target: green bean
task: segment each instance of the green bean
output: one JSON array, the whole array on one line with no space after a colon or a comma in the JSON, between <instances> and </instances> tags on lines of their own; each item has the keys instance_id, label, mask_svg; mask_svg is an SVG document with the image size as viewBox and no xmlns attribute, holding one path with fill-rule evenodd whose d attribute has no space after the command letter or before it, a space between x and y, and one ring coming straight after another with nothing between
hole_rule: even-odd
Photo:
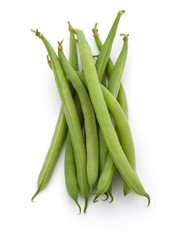
<instances>
[{"instance_id":1,"label":"green bean","mask_svg":"<svg viewBox=\"0 0 176 240\"><path fill-rule=\"evenodd\" d=\"M101 43L101 48L99 56L96 62L96 67L100 83L102 78L102 73L104 73L106 67L107 61L108 63L109 56L115 36L119 21L121 17L121 15L125 12L120 10L113 24L111 29L103 46ZM99 142L100 156L100 160L101 170L103 169L108 151L101 132L99 129ZM96 35L98 35L97 24L97 22L94 29L93 28L94 36ZM95 39L98 38L97 36ZM115 85L114 87L116 87Z\"/></svg>"},{"instance_id":2,"label":"green bean","mask_svg":"<svg viewBox=\"0 0 176 240\"><path fill-rule=\"evenodd\" d=\"M74 200L78 207L81 214L81 208L78 202L78 186L75 161L74 153L72 145L69 131L68 131L66 144L65 159L64 165L65 167L65 178L66 188L68 193L70 197ZM70 49L69 55L69 59L70 63L76 71L77 69L78 71L78 61L77 54L76 43L74 35L72 26L68 22L69 26L68 29L70 33L70 46L69 51ZM83 117L79 99L77 94L75 94L75 103L80 121L80 122L82 126L83 118Z\"/></svg>"},{"instance_id":3,"label":"green bean","mask_svg":"<svg viewBox=\"0 0 176 240\"><path fill-rule=\"evenodd\" d=\"M94 62L92 58L92 54L89 46L84 34L81 30L76 29L75 32L77 36L81 61L87 87L97 118L99 124L105 140L114 162L124 180L129 186L132 190L136 192L137 194L142 195L148 198L148 204L150 204L150 197L145 191L136 173L132 168L129 163L122 149L120 144L109 114L103 95L99 82ZM107 90L110 95L111 95L108 90Z\"/></svg>"},{"instance_id":4,"label":"green bean","mask_svg":"<svg viewBox=\"0 0 176 240\"><path fill-rule=\"evenodd\" d=\"M118 57L111 74L108 84L108 89L117 99L117 97L119 90L121 79L122 74L126 60L127 55L128 43L128 37L126 34L123 39L124 41L124 43L121 51L119 57ZM131 163L135 162L135 154L129 154L128 155L129 151L128 148L125 148L125 150L122 143L122 147L127 158L130 163L133 162ZM109 170L111 173L112 174L108 173L108 171L107 166L111 166L108 164L107 164L104 172L103 173L103 174L107 174L107 176L109 176L113 177L114 171L110 168ZM103 145L103 140L104 142L103 138L100 143L101 143L104 150L105 151L106 146ZM108 161L112 161L109 156L108 158ZM96 39L99 39L98 35L97 37L96 35ZM129 147L129 148L133 147L133 145L127 147ZM107 181L111 179L107 177ZM127 189L129 187L124 187L124 189ZM100 186L102 186L101 181L100 182ZM100 133L100 135L102 139L102 135ZM100 46L100 39L99 41L98 40ZM133 153L134 153L134 147L133 149ZM96 31L93 32L96 33ZM99 190L99 185L98 188Z\"/></svg>"},{"instance_id":5,"label":"green bean","mask_svg":"<svg viewBox=\"0 0 176 240\"><path fill-rule=\"evenodd\" d=\"M127 35L123 37L124 43L124 44L120 54L116 62L115 67L113 64L110 58L108 61L107 66L107 73L109 77L108 91L109 90L116 98L118 94L118 98L117 98L120 102L121 106L124 111L126 116L128 117L128 110L126 96L122 85L120 82L121 76L124 68L125 60L126 62L127 51L128 45L127 44L128 36ZM96 22L94 29L93 28L94 38L96 43L99 50L101 50L102 44L100 39L99 36L97 28L97 24ZM112 174L108 173L108 171L107 167L111 165L107 164L106 168L103 174L111 175L112 178L114 173L114 172L112 168L108 169L111 173ZM128 158L129 156L127 155L126 155L129 162L133 164L130 165L134 166L134 171L135 169L135 153L134 156L130 157L130 159ZM124 193L125 195L129 193L130 192L130 188L124 182ZM111 157L108 157L108 161L111 161L110 158ZM103 141L104 140L101 140L101 144ZM119 88L120 86L120 90Z\"/></svg>"},{"instance_id":6,"label":"green bean","mask_svg":"<svg viewBox=\"0 0 176 240\"><path fill-rule=\"evenodd\" d=\"M72 143L75 156L77 173L78 179L78 185L81 192L85 199L85 207L86 209L89 193L89 188L87 179L86 166L86 151L81 127L79 119L74 101L67 81L62 68L59 60L56 54L51 46L47 40L42 34L38 32L38 30L34 31L32 30L43 42L47 50L51 60L52 64L53 71L54 73L57 86L62 102L62 104L64 111L67 123L69 130Z\"/></svg>"},{"instance_id":7,"label":"green bean","mask_svg":"<svg viewBox=\"0 0 176 240\"><path fill-rule=\"evenodd\" d=\"M96 68L100 83L102 80L106 67L109 57L113 42L113 41L115 37L116 31L121 17L125 11L124 10L120 10L122 11L119 11L115 20L105 41L105 42L102 47L97 60L96 63Z\"/></svg>"},{"instance_id":8,"label":"green bean","mask_svg":"<svg viewBox=\"0 0 176 240\"><path fill-rule=\"evenodd\" d=\"M86 90L76 73L66 58L62 50L62 48L61 44L59 44L58 53L62 66L65 72L76 91L79 97L84 117L85 132L86 138L87 160L87 171L88 181L90 188L91 193L93 188L97 180L99 166L98 145L98 140L97 131L96 120L94 112Z\"/></svg>"},{"instance_id":9,"label":"green bean","mask_svg":"<svg viewBox=\"0 0 176 240\"><path fill-rule=\"evenodd\" d=\"M123 39L124 40L124 44L120 54L116 62L112 71L108 86L108 90L116 97L117 97L120 84L120 81L124 67L127 55L128 43L128 37L126 34ZM123 143L120 138L120 142L122 146L122 147L127 158L127 159L134 170L136 170L135 155L134 144L128 144L128 146L126 146L126 142L129 142L125 140L124 141ZM125 195L130 192L130 189L124 181L124 193ZM106 168L103 174L106 174L108 171ZM113 174L113 170L110 168L111 173ZM108 160L108 161L112 161L109 157Z\"/></svg>"},{"instance_id":10,"label":"green bean","mask_svg":"<svg viewBox=\"0 0 176 240\"><path fill-rule=\"evenodd\" d=\"M46 187L51 177L60 154L67 132L67 128L68 129L66 121L64 112L62 106L60 111L59 116L55 129L50 146L48 151L46 157L39 175L37 183L37 190L34 195L33 195L31 200L33 201L34 199L38 194L38 193ZM48 55L47 54L47 59L49 67L52 69L52 65L51 60L50 60ZM73 95L73 93L74 89L70 86Z\"/></svg>"}]
</instances>

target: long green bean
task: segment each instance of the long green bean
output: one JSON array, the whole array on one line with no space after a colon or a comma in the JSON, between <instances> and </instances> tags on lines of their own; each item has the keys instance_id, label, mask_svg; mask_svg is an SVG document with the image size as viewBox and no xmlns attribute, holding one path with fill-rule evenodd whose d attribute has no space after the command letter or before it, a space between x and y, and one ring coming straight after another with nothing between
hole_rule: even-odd
<instances>
[{"instance_id":1,"label":"long green bean","mask_svg":"<svg viewBox=\"0 0 176 240\"><path fill-rule=\"evenodd\" d=\"M56 82L61 99L67 123L69 128L71 139L73 146L75 156L77 173L78 179L78 185L80 190L82 194L85 198L85 205L87 205L88 198L89 194L89 188L87 179L86 166L86 153L81 126L74 101L67 81L66 79L59 60L56 54L51 46L47 40L43 35L36 30L37 31L34 31L38 37L42 40L47 50L51 60Z\"/></svg>"},{"instance_id":2,"label":"long green bean","mask_svg":"<svg viewBox=\"0 0 176 240\"><path fill-rule=\"evenodd\" d=\"M78 202L78 184L76 170L76 166L74 153L71 140L69 131L68 131L66 144L65 159L64 165L65 173L65 182L67 191L69 195L75 202L79 208L80 214L81 212L81 208ZM78 70L78 60L77 53L75 36L74 35L72 26L68 22L69 26L68 29L70 33L70 40L69 57L69 61L75 70ZM82 112L79 99L77 94L75 94L75 103L80 121L81 125L82 124L83 118Z\"/></svg>"},{"instance_id":3,"label":"long green bean","mask_svg":"<svg viewBox=\"0 0 176 240\"><path fill-rule=\"evenodd\" d=\"M127 53L127 49L128 45L127 44L128 37L127 35L123 37L124 43L124 44L121 52L114 67L112 60L109 58L107 65L107 73L109 77L108 89L120 102L121 106L124 111L126 116L128 117L128 110L126 96L122 85L120 82L121 77L126 59ZM94 34L94 38L96 43L99 50L101 50L102 46L101 40L100 40L97 28L97 24L96 22L94 29L92 30ZM130 153L130 157L127 153L127 158L131 165L134 169L135 171L135 154L133 154L133 157ZM114 172L114 168L110 168L109 170L112 174L108 173L107 167L111 164L107 164L106 168L103 174L107 174L108 178L107 179L110 183L110 178L109 176L113 177ZM127 186L125 182L124 183L124 193L125 195L129 193L131 189ZM100 144L101 143L103 148L107 148L103 146L103 141L101 138ZM110 161L110 155L107 160ZM100 136L102 139L102 135L100 132Z\"/></svg>"}]
</instances>

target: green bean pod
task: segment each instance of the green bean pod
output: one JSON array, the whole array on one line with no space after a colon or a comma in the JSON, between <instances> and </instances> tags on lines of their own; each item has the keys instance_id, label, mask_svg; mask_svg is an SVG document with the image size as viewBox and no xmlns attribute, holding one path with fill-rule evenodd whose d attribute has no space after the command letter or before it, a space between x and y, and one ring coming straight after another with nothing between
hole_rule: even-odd
<instances>
[{"instance_id":1,"label":"green bean pod","mask_svg":"<svg viewBox=\"0 0 176 240\"><path fill-rule=\"evenodd\" d=\"M102 82L103 77L106 67L108 61L112 46L115 36L119 22L121 17L125 11L124 10L120 10L118 13L116 18L113 24L105 41L105 42L102 47L96 62L96 68L100 83L101 82Z\"/></svg>"},{"instance_id":2,"label":"green bean pod","mask_svg":"<svg viewBox=\"0 0 176 240\"><path fill-rule=\"evenodd\" d=\"M123 47L119 56L116 62L112 71L111 76L109 80L108 86L108 90L117 98L120 85L120 81L124 67L126 61L128 46L128 35L124 35L123 41L124 41ZM127 159L135 172L136 170L135 151L133 141L131 141L131 144L125 144L129 142L126 140L119 139ZM130 189L124 181L124 193L125 195L130 192ZM106 174L107 170L107 168L105 172ZM111 167L110 170L112 173ZM127 138L128 140L128 135Z\"/></svg>"},{"instance_id":3,"label":"green bean pod","mask_svg":"<svg viewBox=\"0 0 176 240\"><path fill-rule=\"evenodd\" d=\"M89 188L87 179L86 166L86 151L81 127L79 119L74 101L67 81L62 68L59 60L56 54L51 46L47 40L43 35L36 30L37 31L34 31L38 37L42 40L47 50L51 60L52 64L52 68L54 73L57 86L62 102L62 104L66 119L70 134L75 156L77 173L78 179L78 184L79 188L87 203L89 194Z\"/></svg>"},{"instance_id":4,"label":"green bean pod","mask_svg":"<svg viewBox=\"0 0 176 240\"><path fill-rule=\"evenodd\" d=\"M81 214L81 208L78 202L78 184L76 170L76 166L74 153L71 140L69 131L68 131L66 143L65 159L64 163L65 177L65 182L67 191L70 197L74 200L78 207ZM75 70L78 70L78 59L77 54L76 43L74 35L72 26L68 22L69 26L68 29L70 33L70 40L69 57L69 61ZM74 99L81 125L82 125L83 119L82 111L79 99L77 94L75 94L75 98Z\"/></svg>"},{"instance_id":5,"label":"green bean pod","mask_svg":"<svg viewBox=\"0 0 176 240\"><path fill-rule=\"evenodd\" d=\"M103 70L104 72L106 67L105 63L107 63L109 58L110 50L111 52L112 45L115 35L120 18L124 11L119 11L119 12L108 35L107 39L103 46L99 38L98 30L97 29L97 24L99 23L96 23L94 29L92 30L94 34L95 41L97 41L97 44L99 48L100 52L99 56L96 63L96 67L98 75L100 81L101 83L101 74ZM103 169L106 159L108 151L104 139L103 139L101 131L99 129L99 142L100 156L100 160L101 170ZM115 88L118 93L119 88L118 84L120 83L119 78L120 80L119 71L120 63L122 56L121 56L118 61L118 66L115 68L118 70L118 74L114 79L114 76L112 77L110 87L108 83L108 86L109 90L115 92ZM122 54L124 51L123 49Z\"/></svg>"},{"instance_id":6,"label":"green bean pod","mask_svg":"<svg viewBox=\"0 0 176 240\"><path fill-rule=\"evenodd\" d=\"M58 120L55 129L50 146L46 156L41 170L38 178L37 185L37 190L34 195L33 195L31 200L33 201L40 191L44 189L47 185L53 173L54 169L59 157L67 132L68 129L67 124L62 106L60 111ZM78 69L78 65L76 65L77 58L73 57L70 60L77 70ZM47 54L47 59L49 67L52 69L52 63ZM73 95L74 90L71 85L70 88ZM70 46L73 51L76 49L72 46Z\"/></svg>"},{"instance_id":7,"label":"green bean pod","mask_svg":"<svg viewBox=\"0 0 176 240\"><path fill-rule=\"evenodd\" d=\"M136 173L132 168L129 163L124 153L120 144L109 114L106 103L103 96L94 62L92 58L92 54L89 46L84 34L81 30L76 29L75 32L77 36L81 61L85 77L87 87L97 118L99 124L110 153L113 160L120 173L124 180L133 191L140 195L146 196L148 199L148 205L150 202L150 197L145 191ZM108 92L110 94L108 90L105 88Z\"/></svg>"},{"instance_id":8,"label":"green bean pod","mask_svg":"<svg viewBox=\"0 0 176 240\"><path fill-rule=\"evenodd\" d=\"M65 72L76 91L79 97L84 117L85 132L86 138L87 160L87 171L88 181L90 188L91 193L94 186L96 182L98 177L99 161L98 146L98 142L97 129L96 120L93 108L86 90L84 86L74 70L66 58L62 50L62 46L60 45L59 44L58 52L59 58L61 62L63 68Z\"/></svg>"},{"instance_id":9,"label":"green bean pod","mask_svg":"<svg viewBox=\"0 0 176 240\"><path fill-rule=\"evenodd\" d=\"M109 57L108 61L106 71L107 69L107 74L109 78L108 90L116 97L120 104L127 118L128 116L128 109L126 96L122 85L120 82L121 77L126 59L128 46L127 44L128 42L128 35L124 35L124 39L123 37L124 42L123 47L114 67L113 63ZM101 50L102 44L100 39L99 36L97 28L97 24L96 22L94 29L93 28L94 38L96 43L99 50ZM124 182L124 195L128 194L130 192L130 188ZM113 178L113 173L112 168L109 168L110 173L108 173L108 170L106 166L106 168L103 174L107 173L107 177L111 175ZM135 166L135 155L131 158L129 159L127 154L127 158L130 163L132 162L132 166ZM101 140L102 144L103 140Z\"/></svg>"}]
</instances>

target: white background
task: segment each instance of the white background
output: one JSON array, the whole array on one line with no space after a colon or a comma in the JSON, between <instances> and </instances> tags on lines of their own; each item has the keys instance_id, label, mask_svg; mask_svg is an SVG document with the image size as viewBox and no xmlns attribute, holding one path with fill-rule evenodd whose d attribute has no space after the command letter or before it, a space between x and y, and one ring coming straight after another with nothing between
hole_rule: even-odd
<instances>
[{"instance_id":1,"label":"white background","mask_svg":"<svg viewBox=\"0 0 176 240\"><path fill-rule=\"evenodd\" d=\"M176 155L176 70L176 37L175 26L176 20L174 0L122 1L93 1L67 0L33 1L12 0L10 1L1 1L0 10L1 35L0 42L0 195L0 239L7 240L16 239L20 240L57 239L105 239L110 238L122 240L131 239L176 239L175 231L176 197L175 189ZM64 50L68 57L68 46L69 34L67 28L68 19L75 28L83 29L94 54L98 53L93 39L91 30L95 22L99 22L98 26L101 39L104 40L116 16L117 10L125 9L126 13L122 16L113 47L111 57L115 61L123 44L119 33L130 33L128 58L122 80L126 91L129 108L129 120L135 143L137 163L137 172L146 190L151 196L151 206L146 208L147 202L145 198L132 193L125 197L122 193L122 181L116 176L113 187L114 202L110 204L100 201L93 205L91 197L86 214L78 215L77 207L67 194L64 181L64 148L61 154L51 180L46 189L39 194L34 203L30 201L31 197L36 190L37 178L50 143L61 105L53 75L46 62L46 51L41 41L30 32L30 28L38 28L46 36L57 51L57 40L64 40ZM83 207L84 201L80 198L80 202Z\"/></svg>"}]
</instances>

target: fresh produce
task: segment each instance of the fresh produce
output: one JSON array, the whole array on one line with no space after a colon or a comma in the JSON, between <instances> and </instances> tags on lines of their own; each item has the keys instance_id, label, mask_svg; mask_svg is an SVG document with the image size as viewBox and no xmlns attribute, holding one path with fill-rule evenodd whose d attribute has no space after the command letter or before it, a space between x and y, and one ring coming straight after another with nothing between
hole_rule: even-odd
<instances>
[{"instance_id":1,"label":"fresh produce","mask_svg":"<svg viewBox=\"0 0 176 240\"><path fill-rule=\"evenodd\" d=\"M150 203L150 197L144 188L136 172L136 165L134 144L128 120L128 109L126 95L121 80L127 56L128 46L128 35L122 34L123 38L123 47L114 65L110 58L110 54L117 29L121 17L125 11L119 11L108 34L104 44L100 40L97 28L97 22L93 29L94 39L99 50L99 54L95 59L88 42L82 30L74 29L68 21L68 28L70 32L70 50L69 61L65 56L63 51L62 42L58 42L58 56L46 38L37 30L32 30L43 42L48 53L47 57L48 63L54 74L57 87L62 103L61 110L51 143L38 179L38 189L31 199L33 200L41 190L45 188L51 177L64 142L66 138L65 163L65 182L68 194L75 202L79 208L81 214L81 207L78 202L79 193L85 198L84 214L88 205L88 201L92 195L94 203L97 202L99 197L104 194L106 195L106 200L110 197L113 202L112 187L113 176L116 170L120 173L124 181L124 196L131 191L148 198L148 206ZM82 73L78 68L77 44L78 46L82 68Z\"/></svg>"}]
</instances>

